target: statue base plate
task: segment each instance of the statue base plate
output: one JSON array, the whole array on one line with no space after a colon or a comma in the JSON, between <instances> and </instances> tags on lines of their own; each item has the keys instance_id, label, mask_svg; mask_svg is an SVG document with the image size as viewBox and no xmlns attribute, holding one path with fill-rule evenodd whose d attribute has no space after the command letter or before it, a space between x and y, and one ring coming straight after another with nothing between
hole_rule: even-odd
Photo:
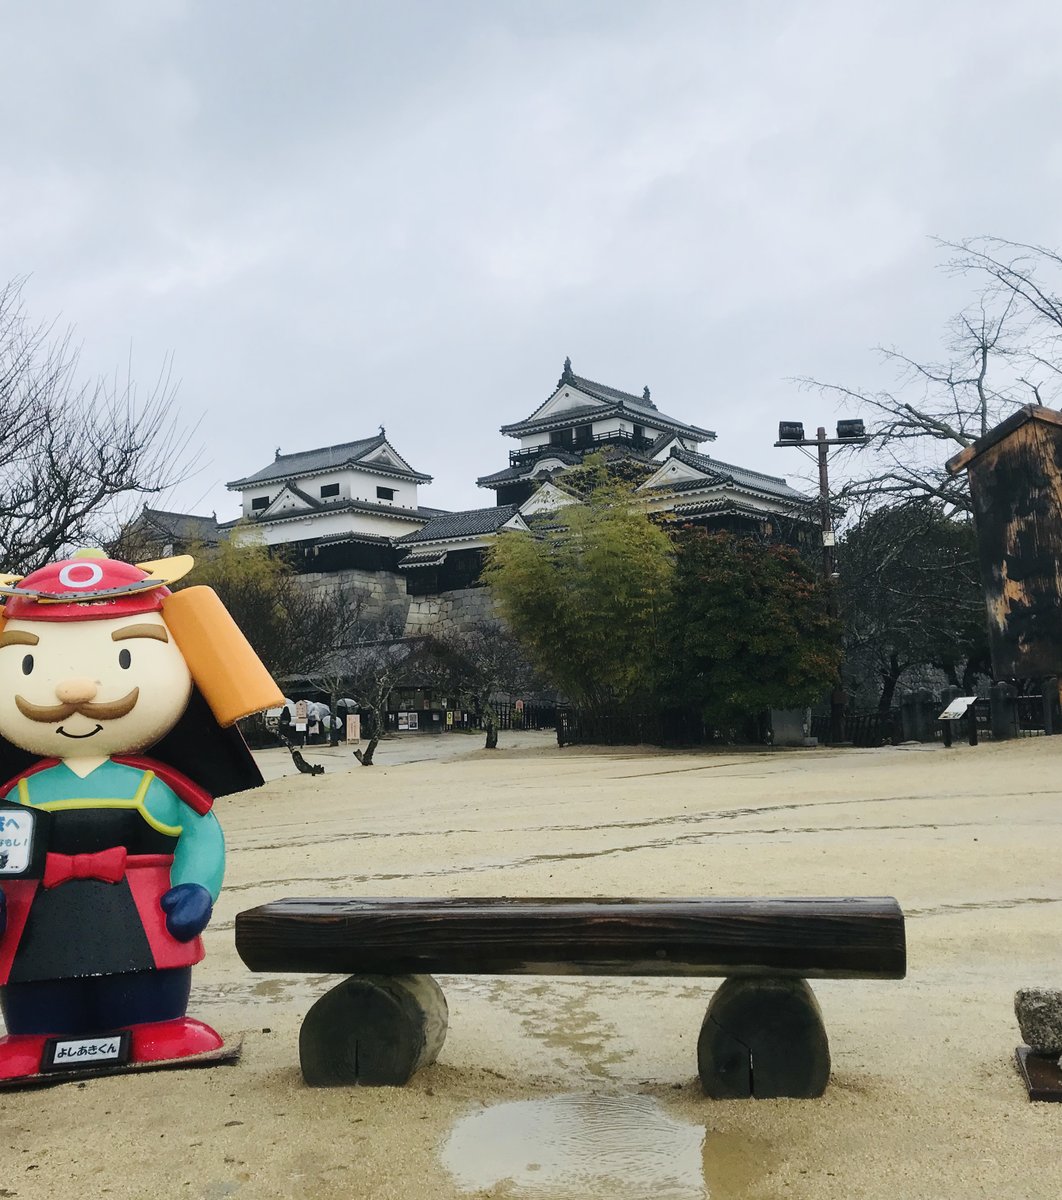
<instances>
[{"instance_id":1,"label":"statue base plate","mask_svg":"<svg viewBox=\"0 0 1062 1200\"><path fill-rule=\"evenodd\" d=\"M13 1079L0 1080L0 1091L45 1087L106 1076L164 1070L203 1068L222 1065L232 1065L238 1062L242 1053L243 1037L239 1036L217 1049L183 1057L139 1063L135 1062L117 1063L83 1068L66 1068L61 1071L49 1070Z\"/></svg>"}]
</instances>

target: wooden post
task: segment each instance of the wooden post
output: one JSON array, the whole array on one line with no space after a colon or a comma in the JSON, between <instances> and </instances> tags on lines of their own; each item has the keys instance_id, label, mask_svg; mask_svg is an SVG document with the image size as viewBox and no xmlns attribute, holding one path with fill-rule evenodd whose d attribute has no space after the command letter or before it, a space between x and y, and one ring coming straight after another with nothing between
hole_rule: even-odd
<instances>
[{"instance_id":1,"label":"wooden post","mask_svg":"<svg viewBox=\"0 0 1062 1200\"><path fill-rule=\"evenodd\" d=\"M1062 734L1062 723L1059 719L1059 679L1054 676L1049 676L1042 682L1042 697L1044 728L1046 735Z\"/></svg>"},{"instance_id":2,"label":"wooden post","mask_svg":"<svg viewBox=\"0 0 1062 1200\"><path fill-rule=\"evenodd\" d=\"M990 711L991 729L993 741L999 741L1011 739L1018 736L1016 693L1014 687L1004 681L994 683L990 691Z\"/></svg>"},{"instance_id":3,"label":"wooden post","mask_svg":"<svg viewBox=\"0 0 1062 1200\"><path fill-rule=\"evenodd\" d=\"M822 1095L829 1081L831 1065L828 1041L817 1000L807 982L801 979L740 977L727 979L716 992L708 1008L698 1040L698 1067L703 1089L711 1098L814 1098Z\"/></svg>"},{"instance_id":4,"label":"wooden post","mask_svg":"<svg viewBox=\"0 0 1062 1200\"><path fill-rule=\"evenodd\" d=\"M448 1018L447 1005L441 988L430 975L412 976L355 976L344 980L314 1004L302 1024L299 1041L300 1061L305 1082L312 1086L371 1085L403 1086L417 1070L434 1062L445 1040Z\"/></svg>"}]
</instances>

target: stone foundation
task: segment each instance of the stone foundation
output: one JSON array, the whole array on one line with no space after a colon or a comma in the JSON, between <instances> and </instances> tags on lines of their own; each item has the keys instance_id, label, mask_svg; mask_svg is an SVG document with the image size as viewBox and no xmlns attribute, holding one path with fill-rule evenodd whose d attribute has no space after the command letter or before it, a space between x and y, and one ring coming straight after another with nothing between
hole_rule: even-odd
<instances>
[{"instance_id":1,"label":"stone foundation","mask_svg":"<svg viewBox=\"0 0 1062 1200\"><path fill-rule=\"evenodd\" d=\"M442 637L485 621L497 621L489 588L481 587L467 588L430 595L411 596L406 593L404 575L392 572L374 572L358 569L346 569L338 572L299 574L298 581L311 594L326 594L341 590L351 593L359 593L365 597L367 615L374 619L395 618L407 636L430 634Z\"/></svg>"}]
</instances>

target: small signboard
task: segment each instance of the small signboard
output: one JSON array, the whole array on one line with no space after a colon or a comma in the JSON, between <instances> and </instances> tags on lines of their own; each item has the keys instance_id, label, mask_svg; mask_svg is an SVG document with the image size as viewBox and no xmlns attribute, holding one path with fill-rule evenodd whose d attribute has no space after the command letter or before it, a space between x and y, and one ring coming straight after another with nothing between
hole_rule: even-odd
<instances>
[{"instance_id":1,"label":"small signboard","mask_svg":"<svg viewBox=\"0 0 1062 1200\"><path fill-rule=\"evenodd\" d=\"M49 818L46 812L6 801L0 801L0 878L39 877L43 872L43 861L45 853L45 823Z\"/></svg>"},{"instance_id":2,"label":"small signboard","mask_svg":"<svg viewBox=\"0 0 1062 1200\"><path fill-rule=\"evenodd\" d=\"M308 717L308 702L305 700L299 700L295 705L295 718L296 722L306 724Z\"/></svg>"},{"instance_id":3,"label":"small signboard","mask_svg":"<svg viewBox=\"0 0 1062 1200\"><path fill-rule=\"evenodd\" d=\"M417 731L419 728L419 718L418 713L414 712L407 713L408 723L408 729L411 731Z\"/></svg>"},{"instance_id":4,"label":"small signboard","mask_svg":"<svg viewBox=\"0 0 1062 1200\"><path fill-rule=\"evenodd\" d=\"M356 743L361 741L360 728L360 714L348 714L346 721L346 736L348 741Z\"/></svg>"},{"instance_id":5,"label":"small signboard","mask_svg":"<svg viewBox=\"0 0 1062 1200\"><path fill-rule=\"evenodd\" d=\"M399 731L408 731L410 727L409 721L410 719L410 714L406 712L399 712L397 726Z\"/></svg>"},{"instance_id":6,"label":"small signboard","mask_svg":"<svg viewBox=\"0 0 1062 1200\"><path fill-rule=\"evenodd\" d=\"M453 727L454 723L454 711L447 711L446 716L446 723L447 727Z\"/></svg>"},{"instance_id":7,"label":"small signboard","mask_svg":"<svg viewBox=\"0 0 1062 1200\"><path fill-rule=\"evenodd\" d=\"M976 700L978 696L968 696L966 697L959 697L953 700L938 717L939 720L957 720L962 718L966 713L969 708Z\"/></svg>"}]
</instances>

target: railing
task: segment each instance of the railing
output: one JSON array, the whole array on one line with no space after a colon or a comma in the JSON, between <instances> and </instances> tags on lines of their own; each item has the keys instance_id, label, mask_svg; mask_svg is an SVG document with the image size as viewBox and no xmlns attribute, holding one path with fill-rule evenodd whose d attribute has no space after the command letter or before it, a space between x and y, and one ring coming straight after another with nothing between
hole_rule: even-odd
<instances>
[{"instance_id":1,"label":"railing","mask_svg":"<svg viewBox=\"0 0 1062 1200\"><path fill-rule=\"evenodd\" d=\"M509 452L510 466L519 465L552 452L563 451L579 451L594 448L604 444L625 444L636 450L649 449L653 443L653 439L627 431L616 430L580 437L560 443L547 443L515 450Z\"/></svg>"}]
</instances>

